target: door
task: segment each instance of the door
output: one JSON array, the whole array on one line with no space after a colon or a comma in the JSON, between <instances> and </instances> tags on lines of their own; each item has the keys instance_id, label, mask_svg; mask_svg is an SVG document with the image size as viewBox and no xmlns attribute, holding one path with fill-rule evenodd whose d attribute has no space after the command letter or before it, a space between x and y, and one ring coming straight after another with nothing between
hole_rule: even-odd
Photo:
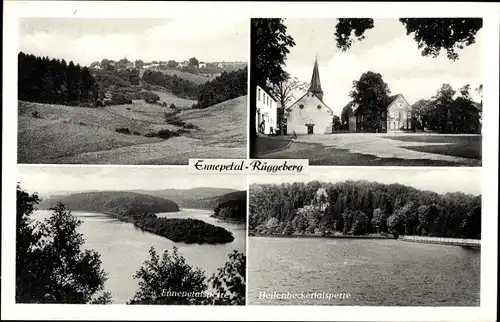
<instances>
[{"instance_id":1,"label":"door","mask_svg":"<svg viewBox=\"0 0 500 322\"><path fill-rule=\"evenodd\" d=\"M314 133L313 129L314 125L307 125L307 132L308 134L312 134Z\"/></svg>"}]
</instances>

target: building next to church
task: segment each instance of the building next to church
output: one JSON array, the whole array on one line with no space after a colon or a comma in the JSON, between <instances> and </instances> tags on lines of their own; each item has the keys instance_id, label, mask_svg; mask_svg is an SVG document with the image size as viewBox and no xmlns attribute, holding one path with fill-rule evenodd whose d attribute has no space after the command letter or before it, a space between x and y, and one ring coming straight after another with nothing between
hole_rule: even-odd
<instances>
[{"instance_id":1,"label":"building next to church","mask_svg":"<svg viewBox=\"0 0 500 322\"><path fill-rule=\"evenodd\" d=\"M256 125L257 133L266 134L275 134L277 130L278 107L279 108L277 101L270 93L259 86L257 86L256 95Z\"/></svg>"},{"instance_id":2,"label":"building next to church","mask_svg":"<svg viewBox=\"0 0 500 322\"><path fill-rule=\"evenodd\" d=\"M350 132L379 132L377 133L404 131L409 131L413 130L413 127L411 107L402 94L398 94L389 97L389 104L385 110L380 112L380 122L377 128L367 127L365 123L366 113L361 107L354 107L349 116L348 128Z\"/></svg>"},{"instance_id":3,"label":"building next to church","mask_svg":"<svg viewBox=\"0 0 500 322\"><path fill-rule=\"evenodd\" d=\"M321 86L317 58L314 65L310 86L307 92L287 109L285 114L286 118L286 130L287 134L317 134L332 133L333 112L323 101L323 92Z\"/></svg>"}]
</instances>

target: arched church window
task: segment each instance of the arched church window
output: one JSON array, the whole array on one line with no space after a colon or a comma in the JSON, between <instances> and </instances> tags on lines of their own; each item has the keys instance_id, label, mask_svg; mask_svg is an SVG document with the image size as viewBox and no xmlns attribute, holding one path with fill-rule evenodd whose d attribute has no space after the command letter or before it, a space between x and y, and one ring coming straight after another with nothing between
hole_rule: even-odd
<instances>
[{"instance_id":1,"label":"arched church window","mask_svg":"<svg viewBox=\"0 0 500 322\"><path fill-rule=\"evenodd\" d=\"M320 109L321 109L321 105L318 105L317 108Z\"/></svg>"},{"instance_id":2,"label":"arched church window","mask_svg":"<svg viewBox=\"0 0 500 322\"><path fill-rule=\"evenodd\" d=\"M303 103L302 105L301 103L299 106L300 109L303 109L304 107Z\"/></svg>"}]
</instances>

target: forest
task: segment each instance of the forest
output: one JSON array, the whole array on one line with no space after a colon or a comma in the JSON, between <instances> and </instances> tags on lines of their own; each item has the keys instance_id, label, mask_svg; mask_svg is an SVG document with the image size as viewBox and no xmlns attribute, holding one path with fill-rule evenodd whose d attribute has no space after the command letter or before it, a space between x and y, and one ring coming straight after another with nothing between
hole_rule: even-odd
<instances>
[{"instance_id":1,"label":"forest","mask_svg":"<svg viewBox=\"0 0 500 322\"><path fill-rule=\"evenodd\" d=\"M221 202L214 210L212 217L224 220L239 221L246 222L246 216L247 202L246 191L235 191L237 192L230 193L223 196L227 200Z\"/></svg>"},{"instance_id":2,"label":"forest","mask_svg":"<svg viewBox=\"0 0 500 322\"><path fill-rule=\"evenodd\" d=\"M172 212L179 211L178 205L172 201L162 198L144 194L124 191L105 191L101 192L87 192L77 193L65 196L60 196L43 199L39 205L40 209L49 209L56 206L58 202L65 204L67 208L76 211L82 211L95 212L107 214L117 214L127 216L138 213L149 213Z\"/></svg>"},{"instance_id":3,"label":"forest","mask_svg":"<svg viewBox=\"0 0 500 322\"><path fill-rule=\"evenodd\" d=\"M148 231L167 238L175 242L183 242L189 244L195 243L202 244L206 243L211 244L225 243L232 242L234 239L232 233L225 229L205 222L201 220L189 218L184 219L178 218L162 218L152 213L139 213L129 217L129 221L143 230Z\"/></svg>"},{"instance_id":4,"label":"forest","mask_svg":"<svg viewBox=\"0 0 500 322\"><path fill-rule=\"evenodd\" d=\"M333 183L313 181L307 183L299 182L277 185L266 184L262 185L250 185L249 228L250 233L285 235L332 235L339 234L348 235L391 234L396 238L400 235L414 235L463 238L481 238L481 196L474 196L458 192L442 194L422 190L399 184L386 184L364 181L349 181Z\"/></svg>"},{"instance_id":5,"label":"forest","mask_svg":"<svg viewBox=\"0 0 500 322\"><path fill-rule=\"evenodd\" d=\"M26 101L52 104L75 105L80 105L92 107L96 106L99 95L99 88L95 79L90 73L88 68L75 64L71 61L68 63L63 59L50 59L47 57L39 57L32 55L28 55L21 52L18 55L18 99Z\"/></svg>"},{"instance_id":6,"label":"forest","mask_svg":"<svg viewBox=\"0 0 500 322\"><path fill-rule=\"evenodd\" d=\"M192 82L185 80L181 78L176 75L166 75L158 71L146 70L142 77L143 81L153 85L157 85L165 88L171 91L175 95L179 97L195 100L198 98L198 94L200 89L200 86Z\"/></svg>"},{"instance_id":7,"label":"forest","mask_svg":"<svg viewBox=\"0 0 500 322\"><path fill-rule=\"evenodd\" d=\"M198 102L192 106L194 108L198 108L202 109L212 105L245 95L247 95L247 82L248 68L246 67L236 71L229 72L224 72L213 80L204 84L201 89L197 98Z\"/></svg>"}]
</instances>

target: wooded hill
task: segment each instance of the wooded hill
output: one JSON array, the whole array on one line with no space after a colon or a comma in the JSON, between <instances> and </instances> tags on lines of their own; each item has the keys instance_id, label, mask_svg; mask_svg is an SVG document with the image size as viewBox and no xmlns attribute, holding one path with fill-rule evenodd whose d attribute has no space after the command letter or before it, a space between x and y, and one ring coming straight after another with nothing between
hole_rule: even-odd
<instances>
[{"instance_id":1,"label":"wooded hill","mask_svg":"<svg viewBox=\"0 0 500 322\"><path fill-rule=\"evenodd\" d=\"M332 183L313 181L308 183L296 182L292 184L270 185L254 185L250 186L249 231L267 234L320 234L327 235L336 233L360 235L375 233L381 233L417 235L448 237L481 238L481 196L474 196L458 192L441 194L398 184L383 184L365 181L351 181Z\"/></svg>"}]
</instances>

